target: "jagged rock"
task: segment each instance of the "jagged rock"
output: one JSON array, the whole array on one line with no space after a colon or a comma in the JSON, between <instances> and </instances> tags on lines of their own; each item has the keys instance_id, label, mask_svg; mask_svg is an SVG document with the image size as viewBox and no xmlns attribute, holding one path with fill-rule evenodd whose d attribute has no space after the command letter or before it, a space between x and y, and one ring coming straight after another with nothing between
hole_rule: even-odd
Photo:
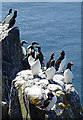
<instances>
[{"instance_id":1,"label":"jagged rock","mask_svg":"<svg viewBox=\"0 0 83 120\"><path fill-rule=\"evenodd\" d=\"M5 101L8 103L9 103L10 95L11 83L12 81L15 77L17 73L21 70L22 70L23 66L22 68L22 53L20 41L19 34L19 29L16 27L13 28L8 30L2 31L2 38L0 42L2 43L2 80L3 84L2 82L4 94L3 99Z\"/></svg>"},{"instance_id":2,"label":"jagged rock","mask_svg":"<svg viewBox=\"0 0 83 120\"><path fill-rule=\"evenodd\" d=\"M38 78L36 75L35 79L33 76L31 70L24 70L20 72L19 72L14 80L12 81L11 96L9 108L9 114L12 119L13 119L13 116L17 116L16 120L17 119L19 119L20 115L22 115L22 119L41 120L52 120L59 119L57 120L69 119L67 120L71 119L75 120L77 117L77 120L82 119L83 119L83 112L82 110L79 96L77 92L72 84L65 84L65 83L60 85L59 86L60 82L59 80L59 84L55 83L52 83L47 80L45 75L44 72L40 71L39 76ZM47 93L50 91L52 91L57 98L57 102L55 106L50 110L52 111L46 111L45 109L41 109L41 106L46 98L47 98ZM18 114L18 110L19 112L21 114ZM55 87L56 85L56 89Z\"/></svg>"}]
</instances>

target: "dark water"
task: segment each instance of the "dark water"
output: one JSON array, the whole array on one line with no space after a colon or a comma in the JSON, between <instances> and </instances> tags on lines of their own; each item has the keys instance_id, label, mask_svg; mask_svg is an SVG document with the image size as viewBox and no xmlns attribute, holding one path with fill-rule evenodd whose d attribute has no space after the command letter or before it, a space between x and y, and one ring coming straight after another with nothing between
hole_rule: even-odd
<instances>
[{"instance_id":1,"label":"dark water","mask_svg":"<svg viewBox=\"0 0 83 120\"><path fill-rule=\"evenodd\" d=\"M17 20L15 26L18 26L20 30L20 39L23 40L23 39L27 40L29 44L33 41L37 41L41 46L42 47L42 51L45 57L45 64L48 59L49 59L50 55L51 52L55 52L55 61L57 60L60 55L60 51L63 50L66 52L66 56L68 60L68 61L72 61L74 64L72 68L72 73L73 71L74 77L73 84L75 88L78 92L81 98L81 3L69 2L71 3L53 2L45 2L37 3L39 2L33 3L35 2L19 3L12 3L8 2L10 3L3 3L2 6L2 21L8 12L8 9L11 8L15 9L18 11L18 15ZM26 45L25 47L27 47Z\"/></svg>"}]
</instances>

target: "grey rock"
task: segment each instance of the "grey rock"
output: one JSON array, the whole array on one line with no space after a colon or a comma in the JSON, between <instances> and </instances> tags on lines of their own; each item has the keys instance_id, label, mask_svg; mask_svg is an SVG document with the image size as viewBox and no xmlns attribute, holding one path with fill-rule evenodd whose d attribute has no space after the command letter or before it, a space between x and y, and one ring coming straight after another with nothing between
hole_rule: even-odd
<instances>
[{"instance_id":1,"label":"grey rock","mask_svg":"<svg viewBox=\"0 0 83 120\"><path fill-rule=\"evenodd\" d=\"M2 42L2 73L3 83L2 83L4 87L3 86L4 93L3 100L4 100L9 104L10 95L11 83L12 81L15 77L18 71L19 73L20 69L21 71L23 67L22 64L22 53L20 41L19 34L19 29L16 27L13 28L8 31L5 32L7 33L2 32L2 35L6 34L7 35L3 38L2 36L2 40L0 42Z\"/></svg>"}]
</instances>

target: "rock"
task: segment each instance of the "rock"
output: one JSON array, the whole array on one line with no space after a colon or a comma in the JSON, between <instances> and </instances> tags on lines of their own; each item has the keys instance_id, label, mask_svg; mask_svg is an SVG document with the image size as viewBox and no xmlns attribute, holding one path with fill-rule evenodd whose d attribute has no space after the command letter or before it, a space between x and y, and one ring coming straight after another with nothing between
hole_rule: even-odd
<instances>
[{"instance_id":1,"label":"rock","mask_svg":"<svg viewBox=\"0 0 83 120\"><path fill-rule=\"evenodd\" d=\"M1 44L2 42L2 80L3 90L4 94L3 99L5 101L9 104L10 95L11 83L12 81L15 77L17 73L21 70L22 70L23 66L22 65L22 53L20 41L19 34L19 29L16 27L13 28L8 30L6 30L3 32L2 33L2 38L0 42Z\"/></svg>"},{"instance_id":2,"label":"rock","mask_svg":"<svg viewBox=\"0 0 83 120\"><path fill-rule=\"evenodd\" d=\"M39 76L39 77L34 78L32 74L31 70L23 70L19 72L14 80L12 81L11 96L9 108L9 114L12 119L13 119L14 116L16 116L18 117L14 119L19 119L19 118L22 114L22 119L41 120L52 120L59 119L57 120L64 119L71 119L75 120L76 118L79 120L79 119L83 119L83 112L82 110L79 96L77 92L72 84L65 84L64 82L64 86L61 87L60 82L59 80L59 84L55 83L54 84L49 82L46 78L44 72L40 71ZM47 98L47 93L50 91L54 92L53 93L57 98L57 102L54 106L50 111L46 111L45 109L41 109L41 105L43 104L45 99Z\"/></svg>"}]
</instances>

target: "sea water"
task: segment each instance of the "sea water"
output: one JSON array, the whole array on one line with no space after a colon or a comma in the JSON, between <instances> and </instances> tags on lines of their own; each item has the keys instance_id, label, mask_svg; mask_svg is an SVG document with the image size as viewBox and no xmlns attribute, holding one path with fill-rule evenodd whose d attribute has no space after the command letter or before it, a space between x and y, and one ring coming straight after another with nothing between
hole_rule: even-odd
<instances>
[{"instance_id":1,"label":"sea water","mask_svg":"<svg viewBox=\"0 0 83 120\"><path fill-rule=\"evenodd\" d=\"M62 50L64 50L66 54L67 60L73 62L74 64L72 67L72 71L74 75L73 85L78 92L81 99L81 3L77 2L25 2L19 3L21 2L5 2L3 3L2 4L2 21L3 21L8 12L9 8L12 8L13 10L17 10L17 15L16 22L15 26L19 27L20 33L20 40L25 40L29 43L27 44L31 44L32 41L35 41L39 43L41 47L43 54L45 58L44 63L46 64L50 56L51 52L54 52L55 54L54 59L55 57L55 61L59 58L61 49ZM27 47L27 45L24 46Z\"/></svg>"}]
</instances>

